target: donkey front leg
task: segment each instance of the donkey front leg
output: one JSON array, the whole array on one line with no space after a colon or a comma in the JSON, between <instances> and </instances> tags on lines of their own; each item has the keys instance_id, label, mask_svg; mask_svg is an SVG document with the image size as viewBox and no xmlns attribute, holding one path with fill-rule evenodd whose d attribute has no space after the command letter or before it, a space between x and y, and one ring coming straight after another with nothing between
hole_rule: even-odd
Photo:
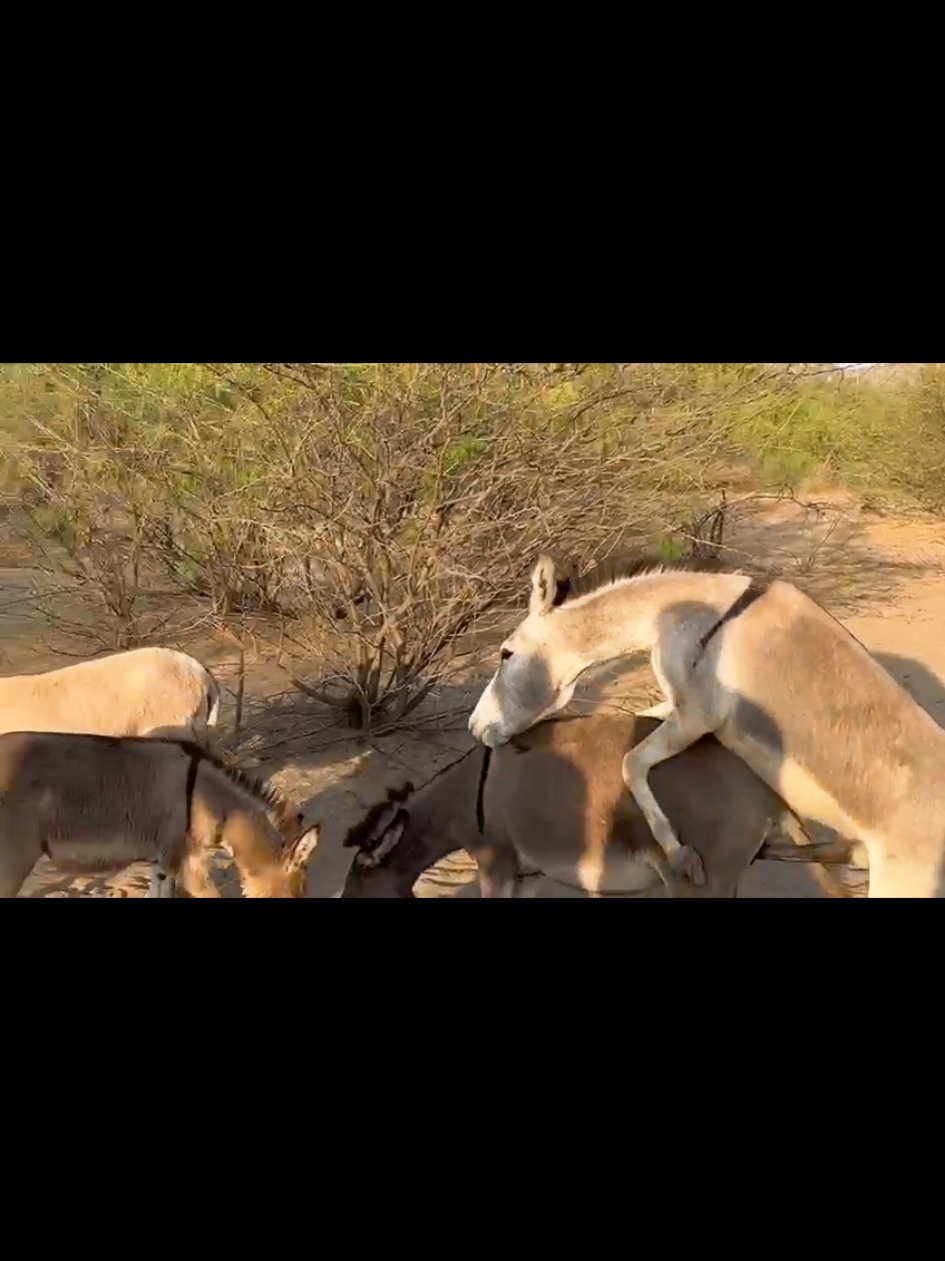
<instances>
[{"instance_id":1,"label":"donkey front leg","mask_svg":"<svg viewBox=\"0 0 945 1261\"><path fill-rule=\"evenodd\" d=\"M185 891L190 898L210 898L221 899L222 895L212 877L212 855L208 850L201 848L194 848L185 857L180 868L179 877Z\"/></svg>"},{"instance_id":2,"label":"donkey front leg","mask_svg":"<svg viewBox=\"0 0 945 1261\"><path fill-rule=\"evenodd\" d=\"M690 847L681 845L670 823L649 787L648 776L654 767L683 752L709 732L705 725L676 708L659 729L646 738L625 757L623 765L624 781L642 812L656 841L667 857L671 868L677 875L687 876L698 887L704 886L706 881L703 863L698 853Z\"/></svg>"},{"instance_id":3,"label":"donkey front leg","mask_svg":"<svg viewBox=\"0 0 945 1261\"><path fill-rule=\"evenodd\" d=\"M667 700L642 712L637 715L639 717L657 720L664 722L670 718L675 709L674 702Z\"/></svg>"},{"instance_id":4,"label":"donkey front leg","mask_svg":"<svg viewBox=\"0 0 945 1261\"><path fill-rule=\"evenodd\" d=\"M146 899L175 898L175 880L172 874L162 867L157 865L152 865L151 874Z\"/></svg>"}]
</instances>

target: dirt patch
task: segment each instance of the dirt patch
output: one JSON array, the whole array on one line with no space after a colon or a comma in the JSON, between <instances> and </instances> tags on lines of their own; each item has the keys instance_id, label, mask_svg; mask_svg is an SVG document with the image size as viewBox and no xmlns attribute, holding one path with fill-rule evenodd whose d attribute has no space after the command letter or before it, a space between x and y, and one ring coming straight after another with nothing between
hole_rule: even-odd
<instances>
[{"instance_id":1,"label":"dirt patch","mask_svg":"<svg viewBox=\"0 0 945 1261\"><path fill-rule=\"evenodd\" d=\"M931 521L884 520L836 495L816 505L761 501L737 520L727 541L734 562L774 570L800 585L843 621L942 726L945 720L945 526ZM472 747L465 721L493 663L464 677L434 696L408 729L382 739L353 738L325 708L288 691L287 674L263 654L248 664L246 729L226 742L238 759L272 777L311 818L323 822L324 840L310 867L309 896L338 897L352 857L341 845L348 828L392 785L409 779L419 785ZM45 629L29 606L31 573L21 568L0 569L0 674L52 669L70 661L44 644ZM842 873L842 885L824 871L784 864L758 864L743 882L742 897L789 897L862 896L866 889L862 874ZM658 699L655 682L647 666L632 662L597 674L575 699L571 710L588 713L603 708L636 712ZM41 863L20 896L142 897L147 889L148 869L134 868L120 876L65 878ZM427 875L417 889L421 897L476 896L474 863L458 854ZM231 643L207 636L182 645L208 663L227 688L235 686L236 657ZM221 863L227 896L240 896L229 869ZM544 882L542 896L578 896ZM232 720L232 696L224 712L224 724Z\"/></svg>"}]
</instances>

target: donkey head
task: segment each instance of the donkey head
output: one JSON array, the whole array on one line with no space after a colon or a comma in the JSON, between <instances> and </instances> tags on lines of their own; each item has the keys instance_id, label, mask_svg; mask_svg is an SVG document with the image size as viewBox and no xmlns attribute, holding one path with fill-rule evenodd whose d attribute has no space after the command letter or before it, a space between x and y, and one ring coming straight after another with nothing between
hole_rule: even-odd
<instances>
[{"instance_id":1,"label":"donkey head","mask_svg":"<svg viewBox=\"0 0 945 1261\"><path fill-rule=\"evenodd\" d=\"M342 895L343 898L389 898L412 897L412 879L410 889L404 892L396 861L397 852L410 822L410 813L403 806L415 792L414 784L408 782L397 788L390 789L385 800L372 807L363 821L351 829L344 843L345 847L356 849L357 853Z\"/></svg>"},{"instance_id":2,"label":"donkey head","mask_svg":"<svg viewBox=\"0 0 945 1261\"><path fill-rule=\"evenodd\" d=\"M579 678L591 662L576 640L561 608L569 592L569 580L558 575L554 560L542 555L533 573L529 614L503 645L499 668L480 700L469 722L469 728L474 737L489 748L498 747L566 706L572 698Z\"/></svg>"},{"instance_id":3,"label":"donkey head","mask_svg":"<svg viewBox=\"0 0 945 1261\"><path fill-rule=\"evenodd\" d=\"M244 898L301 898L305 897L307 865L319 842L321 834L321 826L317 824L305 829L304 824L304 815L299 813L296 822L299 832L295 839L285 844L281 850L255 872L241 872ZM233 848L224 837L222 844L225 851L232 857L236 857Z\"/></svg>"}]
</instances>

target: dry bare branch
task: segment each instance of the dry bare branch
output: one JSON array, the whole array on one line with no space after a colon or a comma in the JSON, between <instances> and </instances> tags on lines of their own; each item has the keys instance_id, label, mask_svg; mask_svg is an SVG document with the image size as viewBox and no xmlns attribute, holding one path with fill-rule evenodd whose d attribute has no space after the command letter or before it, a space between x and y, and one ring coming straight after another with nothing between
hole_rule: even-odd
<instances>
[{"instance_id":1,"label":"dry bare branch","mask_svg":"<svg viewBox=\"0 0 945 1261\"><path fill-rule=\"evenodd\" d=\"M47 572L67 581L74 599L105 616L111 646L126 647L169 632L182 621L223 629L241 643L252 624L282 647L291 680L301 692L338 708L352 724L368 731L406 721L493 637L494 629L519 604L535 554L547 549L586 568L619 549L660 544L721 551L728 507L717 495L726 454L726 418L733 408L776 395L798 365L742 364L285 363L162 365L186 376L164 391L136 365L48 365L62 405L36 421L22 460L34 537ZM165 624L155 617L154 589L176 593L176 608ZM82 612L71 630L102 623Z\"/></svg>"}]
</instances>

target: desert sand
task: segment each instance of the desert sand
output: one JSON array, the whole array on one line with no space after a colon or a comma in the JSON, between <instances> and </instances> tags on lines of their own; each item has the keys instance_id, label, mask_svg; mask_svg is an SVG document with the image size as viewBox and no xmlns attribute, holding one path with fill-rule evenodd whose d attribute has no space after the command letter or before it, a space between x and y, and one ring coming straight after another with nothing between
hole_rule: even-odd
<instances>
[{"instance_id":1,"label":"desert sand","mask_svg":"<svg viewBox=\"0 0 945 1261\"><path fill-rule=\"evenodd\" d=\"M945 526L926 519L893 520L862 511L840 497L822 498L818 513L792 502L764 505L740 524L728 545L749 555L765 557L838 616L941 726L945 719ZM368 743L354 739L307 702L285 701L286 680L272 662L259 660L249 669L247 721L243 732L224 741L242 762L276 781L311 818L323 821L323 840L309 871L309 897L336 897L341 891L352 855L341 846L346 831L390 785L411 778L418 785L471 747L465 719L487 677L483 672L436 698L418 726ZM44 632L27 600L32 579L27 558L0 556L0 608L0 674L51 669L69 661L43 647ZM757 863L743 880L740 897L799 898L866 895L867 876L791 864ZM42 861L21 893L22 897L144 897L149 871L140 866L116 875L64 876ZM599 678L575 700L572 709L586 713L598 707L619 707L634 712L659 699L648 668L635 665ZM465 855L453 856L423 878L416 891L422 898L477 897L474 863ZM182 645L206 662L226 684L233 659L233 647L209 641ZM241 896L231 871L221 857L220 880L227 896ZM580 897L546 881L542 897Z\"/></svg>"}]
</instances>

